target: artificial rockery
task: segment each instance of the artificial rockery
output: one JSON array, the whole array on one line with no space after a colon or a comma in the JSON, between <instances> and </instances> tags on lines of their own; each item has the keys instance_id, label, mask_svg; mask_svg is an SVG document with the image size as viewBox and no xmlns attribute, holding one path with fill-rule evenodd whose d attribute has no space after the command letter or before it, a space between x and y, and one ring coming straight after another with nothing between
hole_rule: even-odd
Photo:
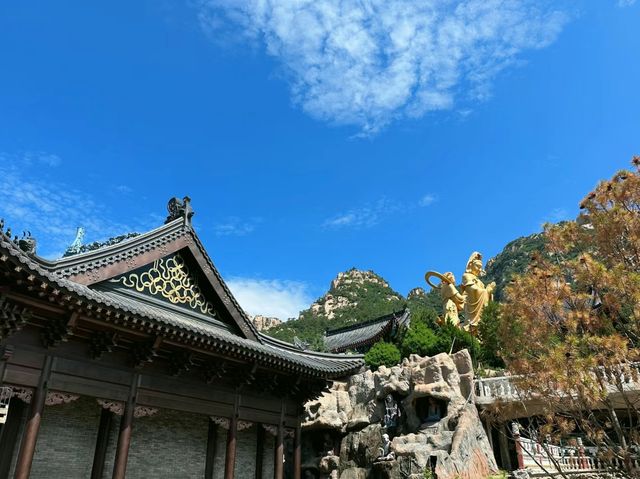
<instances>
[{"instance_id":1,"label":"artificial rockery","mask_svg":"<svg viewBox=\"0 0 640 479\"><path fill-rule=\"evenodd\" d=\"M306 477L341 479L376 479L437 477L441 479L475 479L489 476L498 471L493 454L474 403L472 360L467 351L463 350L451 355L443 353L428 358L412 355L393 367L380 366L377 371L366 370L334 384L329 392L305 405L303 444L303 469Z\"/></svg>"}]
</instances>

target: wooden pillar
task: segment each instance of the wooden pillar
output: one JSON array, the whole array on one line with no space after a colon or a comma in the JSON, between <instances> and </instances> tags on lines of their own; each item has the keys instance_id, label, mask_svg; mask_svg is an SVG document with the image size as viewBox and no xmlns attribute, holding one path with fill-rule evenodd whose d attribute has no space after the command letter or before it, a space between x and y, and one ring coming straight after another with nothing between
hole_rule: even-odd
<instances>
[{"instance_id":1,"label":"wooden pillar","mask_svg":"<svg viewBox=\"0 0 640 479\"><path fill-rule=\"evenodd\" d=\"M517 457L518 465L518 469L524 469L524 460L521 442L520 439L519 425L516 423L512 423L512 430L513 438L515 442L515 446Z\"/></svg>"},{"instance_id":2,"label":"wooden pillar","mask_svg":"<svg viewBox=\"0 0 640 479\"><path fill-rule=\"evenodd\" d=\"M489 419L485 419L484 423L485 429L489 443L490 446L495 459L495 453L493 439L493 427Z\"/></svg>"},{"instance_id":3,"label":"wooden pillar","mask_svg":"<svg viewBox=\"0 0 640 479\"><path fill-rule=\"evenodd\" d=\"M229 428L227 436L227 441L225 463L225 470L224 479L234 479L235 462L236 456L237 432L237 424L239 405L239 396L237 393L236 395L233 413L229 420Z\"/></svg>"},{"instance_id":4,"label":"wooden pillar","mask_svg":"<svg viewBox=\"0 0 640 479\"><path fill-rule=\"evenodd\" d=\"M217 446L217 424L209 417L208 424L208 430L207 449L206 453L205 474L205 479L213 479L214 467L214 463Z\"/></svg>"},{"instance_id":5,"label":"wooden pillar","mask_svg":"<svg viewBox=\"0 0 640 479\"><path fill-rule=\"evenodd\" d=\"M275 444L274 471L274 479L283 479L284 475L284 426L285 404L284 399L282 399L281 413L280 420L278 424L278 428L276 440Z\"/></svg>"},{"instance_id":6,"label":"wooden pillar","mask_svg":"<svg viewBox=\"0 0 640 479\"><path fill-rule=\"evenodd\" d=\"M113 418L113 413L107 409L102 408L101 413L98 432L95 449L91 477L91 479L102 479L104 470L104 467Z\"/></svg>"},{"instance_id":7,"label":"wooden pillar","mask_svg":"<svg viewBox=\"0 0 640 479\"><path fill-rule=\"evenodd\" d=\"M293 479L301 479L302 458L301 441L301 415L299 415L297 419L295 431L294 442L293 460L294 464L294 468Z\"/></svg>"},{"instance_id":8,"label":"wooden pillar","mask_svg":"<svg viewBox=\"0 0 640 479\"><path fill-rule=\"evenodd\" d=\"M31 468L46 397L53 359L50 355L45 356L45 357L38 385L33 395L21 444L16 464L15 475L15 479L28 479Z\"/></svg>"},{"instance_id":9,"label":"wooden pillar","mask_svg":"<svg viewBox=\"0 0 640 479\"><path fill-rule=\"evenodd\" d=\"M7 479L9 476L10 469L15 450L19 442L19 436L21 427L26 418L27 410L27 405L21 400L17 398L12 398L10 404L9 414L0 435L0 479Z\"/></svg>"},{"instance_id":10,"label":"wooden pillar","mask_svg":"<svg viewBox=\"0 0 640 479\"><path fill-rule=\"evenodd\" d=\"M262 479L263 475L263 460L264 448L265 432L264 428L261 423L256 423L257 433L257 445L256 449L255 472L255 479Z\"/></svg>"},{"instance_id":11,"label":"wooden pillar","mask_svg":"<svg viewBox=\"0 0 640 479\"><path fill-rule=\"evenodd\" d=\"M112 478L115 479L125 479L129 449L131 441L134 413L137 397L137 391L139 383L139 374L135 373L133 376L129 392L129 396L125 406L123 415L121 419L120 424L116 453Z\"/></svg>"},{"instance_id":12,"label":"wooden pillar","mask_svg":"<svg viewBox=\"0 0 640 479\"><path fill-rule=\"evenodd\" d=\"M503 423L500 428L499 433L499 444L501 461L502 469L507 471L511 471L512 469L508 445L508 433L506 425Z\"/></svg>"}]
</instances>

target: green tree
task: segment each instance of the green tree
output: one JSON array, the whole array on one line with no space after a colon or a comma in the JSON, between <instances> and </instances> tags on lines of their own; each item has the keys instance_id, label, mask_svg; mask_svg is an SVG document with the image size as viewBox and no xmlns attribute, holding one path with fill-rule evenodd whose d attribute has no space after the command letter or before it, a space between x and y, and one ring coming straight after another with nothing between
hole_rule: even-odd
<instances>
[{"instance_id":1,"label":"green tree","mask_svg":"<svg viewBox=\"0 0 640 479\"><path fill-rule=\"evenodd\" d=\"M407 357L411 354L417 354L423 356L430 356L437 353L439 339L433 331L422 321L416 321L412 319L412 323L404 335L400 346L401 352L403 357Z\"/></svg>"},{"instance_id":2,"label":"green tree","mask_svg":"<svg viewBox=\"0 0 640 479\"><path fill-rule=\"evenodd\" d=\"M382 341L375 344L365 355L364 359L366 364L374 370L382 365L391 366L398 364L401 359L400 351L396 345Z\"/></svg>"},{"instance_id":3,"label":"green tree","mask_svg":"<svg viewBox=\"0 0 640 479\"><path fill-rule=\"evenodd\" d=\"M487 366L497 368L504 368L504 363L499 354L501 347L498 332L500 321L500 304L496 302L490 302L483 311L478 328L478 332L480 341L480 360Z\"/></svg>"},{"instance_id":4,"label":"green tree","mask_svg":"<svg viewBox=\"0 0 640 479\"><path fill-rule=\"evenodd\" d=\"M477 339L475 338L469 333L448 322L436 328L435 332L438 338L437 351L438 352L454 353L464 349L468 350L475 364L480 356L480 345Z\"/></svg>"},{"instance_id":5,"label":"green tree","mask_svg":"<svg viewBox=\"0 0 640 479\"><path fill-rule=\"evenodd\" d=\"M640 156L633 159L634 171L619 171L611 180L600 183L581 203L582 212L578 220L545 228L545 241L550 255L534 254L526 272L513 278L506 290L498 333L501 340L501 354L516 383L521 398L535 400L545 413L535 431L538 437L549 437L558 442L579 433L599 449L598 453L611 468L622 467L631 475L636 446L639 442L640 405L627 384L630 377L638 377L636 362L640 360Z\"/></svg>"},{"instance_id":6,"label":"green tree","mask_svg":"<svg viewBox=\"0 0 640 479\"><path fill-rule=\"evenodd\" d=\"M411 310L411 324L422 323L429 328L433 330L436 329L438 321L438 314L436 310L431 307L427 306L422 306Z\"/></svg>"}]
</instances>

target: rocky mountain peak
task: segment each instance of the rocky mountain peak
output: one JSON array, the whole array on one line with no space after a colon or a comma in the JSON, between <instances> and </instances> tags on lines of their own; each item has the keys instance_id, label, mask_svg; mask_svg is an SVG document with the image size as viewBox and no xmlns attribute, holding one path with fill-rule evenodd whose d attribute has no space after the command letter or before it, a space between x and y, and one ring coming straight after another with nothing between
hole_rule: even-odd
<instances>
[{"instance_id":1,"label":"rocky mountain peak","mask_svg":"<svg viewBox=\"0 0 640 479\"><path fill-rule=\"evenodd\" d=\"M427 294L425 290L421 287L416 287L409 291L409 292L406 299L411 300L415 299L417 300L426 298Z\"/></svg>"},{"instance_id":2,"label":"rocky mountain peak","mask_svg":"<svg viewBox=\"0 0 640 479\"><path fill-rule=\"evenodd\" d=\"M362 286L368 283L379 285L384 288L389 288L388 283L381 277L371 270L365 271L353 268L345 272L340 272L332 282L329 291L332 293L346 287L354 285L357 286Z\"/></svg>"},{"instance_id":3,"label":"rocky mountain peak","mask_svg":"<svg viewBox=\"0 0 640 479\"><path fill-rule=\"evenodd\" d=\"M253 317L252 316L251 320L258 331L266 331L280 325L284 322L275 317L269 317L261 315L257 315Z\"/></svg>"},{"instance_id":4,"label":"rocky mountain peak","mask_svg":"<svg viewBox=\"0 0 640 479\"><path fill-rule=\"evenodd\" d=\"M381 302L395 305L403 301L402 296L391 289L387 281L372 271L366 271L353 268L347 271L339 273L332 281L328 292L312 304L309 309L301 312L300 319L307 317L323 318L328 320L341 319L349 312L351 313L366 306L363 302L368 304Z\"/></svg>"}]
</instances>

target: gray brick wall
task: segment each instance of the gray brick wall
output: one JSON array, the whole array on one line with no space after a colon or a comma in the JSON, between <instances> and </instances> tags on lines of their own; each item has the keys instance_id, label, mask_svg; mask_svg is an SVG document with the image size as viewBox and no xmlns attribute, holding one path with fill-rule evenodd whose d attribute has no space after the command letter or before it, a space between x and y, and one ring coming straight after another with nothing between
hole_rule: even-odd
<instances>
[{"instance_id":1,"label":"gray brick wall","mask_svg":"<svg viewBox=\"0 0 640 479\"><path fill-rule=\"evenodd\" d=\"M135 418L127 470L127 479L176 479L203 478L205 470L208 423L208 416L161 409L154 417ZM44 413L32 468L31 479L63 478L68 479L84 479L90 477L100 417L101 409L94 398L83 397L65 405L47 406ZM235 478L240 479L252 479L255 473L258 424L238 433ZM114 416L107 449L103 479L111 478L121 416ZM217 435L217 447L214 465L214 479L223 479L225 462L227 431L218 426ZM264 436L263 455L263 479L273 478L274 446L275 438L267 432Z\"/></svg>"},{"instance_id":2,"label":"gray brick wall","mask_svg":"<svg viewBox=\"0 0 640 479\"><path fill-rule=\"evenodd\" d=\"M213 479L224 479L224 474L226 451L227 430L221 427L217 427L217 442L216 453L214 459L214 470Z\"/></svg>"},{"instance_id":3,"label":"gray brick wall","mask_svg":"<svg viewBox=\"0 0 640 479\"><path fill-rule=\"evenodd\" d=\"M94 454L100 414L100 408L95 399L87 398L79 398L78 400L65 404L45 407L35 452L30 478L34 479L67 478L85 478L90 477Z\"/></svg>"},{"instance_id":4,"label":"gray brick wall","mask_svg":"<svg viewBox=\"0 0 640 479\"><path fill-rule=\"evenodd\" d=\"M204 476L208 427L208 417L172 410L160 410L155 416L139 418L134 421L131 447L129 453L127 472L127 478L136 479L161 478L166 479L183 479L200 478Z\"/></svg>"},{"instance_id":5,"label":"gray brick wall","mask_svg":"<svg viewBox=\"0 0 640 479\"><path fill-rule=\"evenodd\" d=\"M235 470L235 478L240 479L251 479L255 477L255 473L257 440L257 425L254 424L253 426L238 433Z\"/></svg>"},{"instance_id":6,"label":"gray brick wall","mask_svg":"<svg viewBox=\"0 0 640 479\"><path fill-rule=\"evenodd\" d=\"M267 432L264 434L265 442L263 448L263 479L269 479L273 477L274 469L275 442L276 438Z\"/></svg>"}]
</instances>

